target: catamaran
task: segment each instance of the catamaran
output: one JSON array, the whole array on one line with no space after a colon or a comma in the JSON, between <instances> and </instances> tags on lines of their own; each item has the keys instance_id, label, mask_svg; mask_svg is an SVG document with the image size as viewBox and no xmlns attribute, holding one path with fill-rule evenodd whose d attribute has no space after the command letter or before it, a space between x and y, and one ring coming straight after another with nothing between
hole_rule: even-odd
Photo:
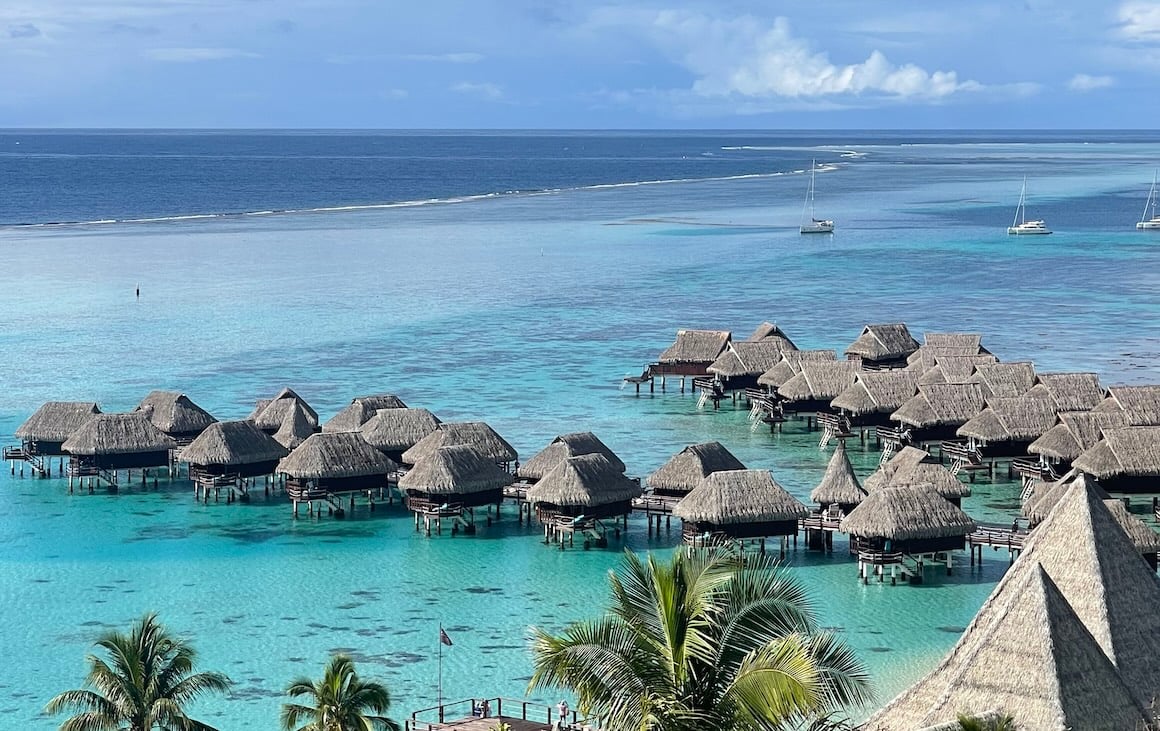
<instances>
[{"instance_id":1,"label":"catamaran","mask_svg":"<svg viewBox=\"0 0 1160 731\"><path fill-rule=\"evenodd\" d=\"M835 223L831 220L816 218L814 214L814 195L816 160L812 160L811 164L810 181L807 191L801 224L799 230L800 234L833 233Z\"/></svg>"},{"instance_id":2,"label":"catamaran","mask_svg":"<svg viewBox=\"0 0 1160 731\"><path fill-rule=\"evenodd\" d=\"M1041 219L1027 221L1026 216L1026 207L1025 203L1026 193L1026 178L1025 176L1013 224L1007 230L1008 235L1044 235L1053 233L1046 225L1045 221Z\"/></svg>"},{"instance_id":3,"label":"catamaran","mask_svg":"<svg viewBox=\"0 0 1160 731\"><path fill-rule=\"evenodd\" d=\"M1160 217L1156 213L1157 199L1156 191L1157 185L1157 178L1155 173L1152 184L1141 219L1136 225L1136 230L1160 230ZM1151 216L1149 219L1149 210L1151 210Z\"/></svg>"}]
</instances>

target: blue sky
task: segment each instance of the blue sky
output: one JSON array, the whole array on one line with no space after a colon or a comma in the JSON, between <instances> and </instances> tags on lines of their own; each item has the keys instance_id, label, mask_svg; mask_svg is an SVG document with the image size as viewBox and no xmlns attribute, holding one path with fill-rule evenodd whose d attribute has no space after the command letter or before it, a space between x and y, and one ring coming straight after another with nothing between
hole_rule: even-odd
<instances>
[{"instance_id":1,"label":"blue sky","mask_svg":"<svg viewBox=\"0 0 1160 731\"><path fill-rule=\"evenodd\" d=\"M627 3L569 0L430 0L404 3L388 0L6 0L0 4L0 127L666 128L1155 128L1160 97L1160 0L1026 0L946 2L679 0Z\"/></svg>"}]
</instances>

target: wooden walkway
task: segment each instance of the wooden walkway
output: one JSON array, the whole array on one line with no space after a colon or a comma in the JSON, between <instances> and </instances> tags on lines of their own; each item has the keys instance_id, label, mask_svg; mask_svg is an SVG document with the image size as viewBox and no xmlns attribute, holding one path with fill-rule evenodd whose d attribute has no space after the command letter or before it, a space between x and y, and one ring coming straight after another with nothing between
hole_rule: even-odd
<instances>
[{"instance_id":1,"label":"wooden walkway","mask_svg":"<svg viewBox=\"0 0 1160 731\"><path fill-rule=\"evenodd\" d=\"M420 722L418 726L409 724L408 728L412 731L443 731L447 730L464 731L490 731L502 722L508 724L512 731L549 731L552 727L542 722L530 721L517 718L495 716L487 718L470 717L438 724L428 724Z\"/></svg>"},{"instance_id":2,"label":"wooden walkway","mask_svg":"<svg viewBox=\"0 0 1160 731\"><path fill-rule=\"evenodd\" d=\"M413 712L405 724L406 731L490 731L501 722L509 725L513 731L551 731L558 728L558 713L555 707L525 700L498 697L487 699L467 699L446 702L440 705ZM565 729L581 729L584 725L574 710L568 710ZM485 717L478 716L482 706L489 714Z\"/></svg>"}]
</instances>

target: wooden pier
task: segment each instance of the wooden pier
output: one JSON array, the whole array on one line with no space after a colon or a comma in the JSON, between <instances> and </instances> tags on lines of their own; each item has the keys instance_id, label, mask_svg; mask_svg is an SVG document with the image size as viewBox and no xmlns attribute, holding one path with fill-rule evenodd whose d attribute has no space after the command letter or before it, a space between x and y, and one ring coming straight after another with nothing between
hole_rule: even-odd
<instances>
[{"instance_id":1,"label":"wooden pier","mask_svg":"<svg viewBox=\"0 0 1160 731\"><path fill-rule=\"evenodd\" d=\"M549 705L522 700L496 697L487 699L466 699L445 703L413 712L405 722L405 731L489 731L502 723L508 725L512 731L553 731L557 729L568 731L595 730L594 726L579 717L576 711L568 709L562 724L557 708Z\"/></svg>"},{"instance_id":2,"label":"wooden pier","mask_svg":"<svg viewBox=\"0 0 1160 731\"><path fill-rule=\"evenodd\" d=\"M1006 549L1011 564L1023 548L1025 542L1030 533L1025 520L1017 519L1012 525L1006 526L991 524L979 524L975 531L967 536L967 546L971 556L970 560L972 566L982 564L983 548L990 547L994 550Z\"/></svg>"}]
</instances>

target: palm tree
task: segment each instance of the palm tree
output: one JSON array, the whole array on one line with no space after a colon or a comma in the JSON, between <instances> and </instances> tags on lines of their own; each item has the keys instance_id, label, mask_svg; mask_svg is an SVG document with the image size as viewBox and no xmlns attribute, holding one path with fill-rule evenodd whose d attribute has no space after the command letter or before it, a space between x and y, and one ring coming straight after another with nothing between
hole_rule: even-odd
<instances>
[{"instance_id":1,"label":"palm tree","mask_svg":"<svg viewBox=\"0 0 1160 731\"><path fill-rule=\"evenodd\" d=\"M612 601L606 617L572 624L558 636L532 628L533 674L528 690L556 687L570 690L578 698L581 712L595 718L601 727L633 731L700 731L711 727L741 731L781 729L809 723L841 707L865 705L871 698L868 675L851 650L830 634L819 632L814 613L801 585L785 576L771 557L742 555L734 549L677 551L669 562L627 554L619 573L610 574Z\"/></svg>"},{"instance_id":2,"label":"palm tree","mask_svg":"<svg viewBox=\"0 0 1160 731\"><path fill-rule=\"evenodd\" d=\"M87 688L67 691L56 696L45 706L45 712L53 715L71 711L75 713L61 724L59 731L216 731L211 726L189 718L183 708L204 694L226 692L231 683L225 675L214 672L193 673L197 654L190 645L170 634L153 613L148 613L133 625L129 634L111 630L101 636L95 646L105 651L107 660L91 654L87 659L90 668L85 681Z\"/></svg>"},{"instance_id":3,"label":"palm tree","mask_svg":"<svg viewBox=\"0 0 1160 731\"><path fill-rule=\"evenodd\" d=\"M285 692L293 698L308 696L312 705L289 703L284 705L281 713L282 727L288 731L399 731L399 724L382 715L369 715L367 713L382 714L388 713L391 703L390 693L384 684L361 680L355 669L353 661L348 655L338 654L332 656L325 670L322 680L316 683L308 678L300 677L289 684Z\"/></svg>"},{"instance_id":4,"label":"palm tree","mask_svg":"<svg viewBox=\"0 0 1160 731\"><path fill-rule=\"evenodd\" d=\"M1003 715L986 719L965 714L957 714L957 722L961 731L1017 731L1017 726L1012 715Z\"/></svg>"}]
</instances>

